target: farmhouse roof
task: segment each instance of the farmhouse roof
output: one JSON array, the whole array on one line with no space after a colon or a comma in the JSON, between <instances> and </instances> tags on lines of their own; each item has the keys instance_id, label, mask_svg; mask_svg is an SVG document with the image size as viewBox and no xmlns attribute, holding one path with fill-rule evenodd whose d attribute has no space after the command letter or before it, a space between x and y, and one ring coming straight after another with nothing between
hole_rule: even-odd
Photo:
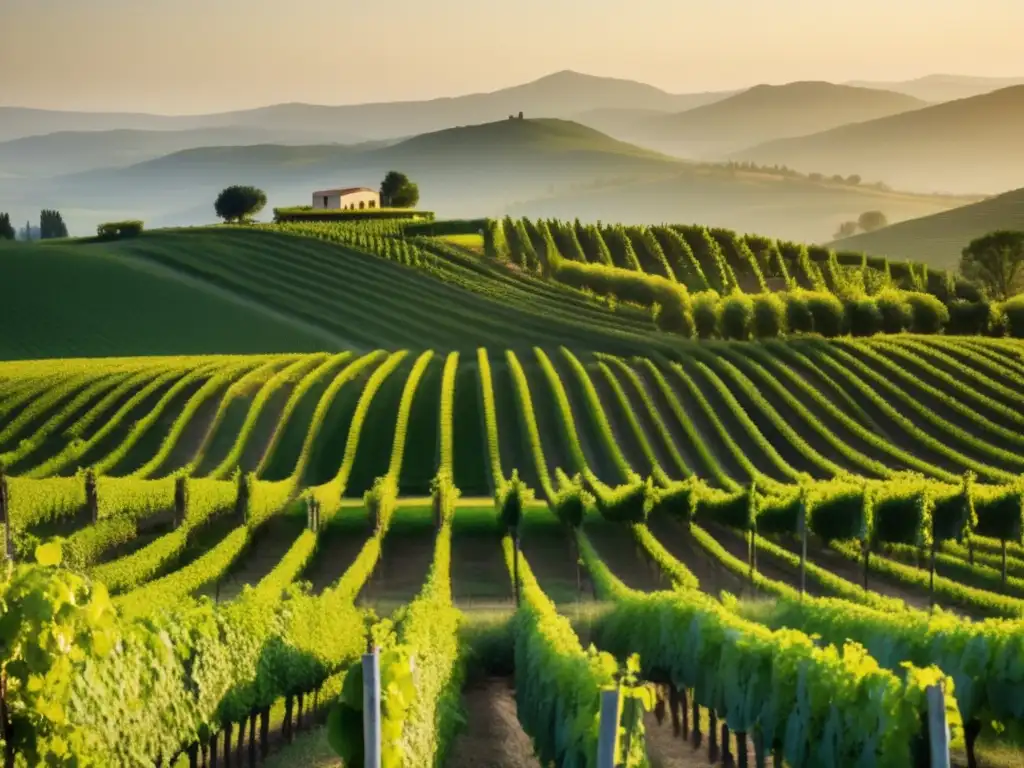
<instances>
[{"instance_id":1,"label":"farmhouse roof","mask_svg":"<svg viewBox=\"0 0 1024 768\"><path fill-rule=\"evenodd\" d=\"M343 195L363 191L375 192L376 190L366 187L351 187L349 188L340 188L314 191L313 194L318 196L327 195Z\"/></svg>"}]
</instances>

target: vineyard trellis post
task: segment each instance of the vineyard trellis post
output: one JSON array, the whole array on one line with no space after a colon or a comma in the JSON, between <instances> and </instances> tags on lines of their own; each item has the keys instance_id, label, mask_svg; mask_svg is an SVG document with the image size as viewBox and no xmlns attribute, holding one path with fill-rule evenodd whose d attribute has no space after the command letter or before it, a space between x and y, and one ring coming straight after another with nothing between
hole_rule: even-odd
<instances>
[{"instance_id":1,"label":"vineyard trellis post","mask_svg":"<svg viewBox=\"0 0 1024 768\"><path fill-rule=\"evenodd\" d=\"M616 768L616 751L619 728L619 713L621 702L621 691L617 686L616 688L601 691L598 749L597 758L597 768Z\"/></svg>"},{"instance_id":2,"label":"vineyard trellis post","mask_svg":"<svg viewBox=\"0 0 1024 768\"><path fill-rule=\"evenodd\" d=\"M943 691L941 683L927 687L926 691L928 710L928 731L930 762L930 768L950 768L950 735Z\"/></svg>"},{"instance_id":3,"label":"vineyard trellis post","mask_svg":"<svg viewBox=\"0 0 1024 768\"><path fill-rule=\"evenodd\" d=\"M91 467L86 471L84 483L85 487L86 504L90 517L90 521L94 526L98 521L98 498L97 483L95 473Z\"/></svg>"},{"instance_id":4,"label":"vineyard trellis post","mask_svg":"<svg viewBox=\"0 0 1024 768\"><path fill-rule=\"evenodd\" d=\"M808 529L808 511L806 499L806 488L802 488L798 524L801 543L800 562L800 594L802 599L805 594L806 590L806 571L807 551Z\"/></svg>"},{"instance_id":5,"label":"vineyard trellis post","mask_svg":"<svg viewBox=\"0 0 1024 768\"><path fill-rule=\"evenodd\" d=\"M175 479L174 512L173 528L176 530L181 527L187 516L188 497L187 486L187 478L183 475L178 475Z\"/></svg>"},{"instance_id":6,"label":"vineyard trellis post","mask_svg":"<svg viewBox=\"0 0 1024 768\"><path fill-rule=\"evenodd\" d=\"M362 655L363 685L363 723L365 768L382 768L381 719L380 655L380 648L374 647L371 653Z\"/></svg>"},{"instance_id":7,"label":"vineyard trellis post","mask_svg":"<svg viewBox=\"0 0 1024 768\"><path fill-rule=\"evenodd\" d=\"M14 555L13 536L10 525L9 504L9 486L4 465L0 463L0 524L3 528L4 538L4 555L8 561L14 562Z\"/></svg>"}]
</instances>

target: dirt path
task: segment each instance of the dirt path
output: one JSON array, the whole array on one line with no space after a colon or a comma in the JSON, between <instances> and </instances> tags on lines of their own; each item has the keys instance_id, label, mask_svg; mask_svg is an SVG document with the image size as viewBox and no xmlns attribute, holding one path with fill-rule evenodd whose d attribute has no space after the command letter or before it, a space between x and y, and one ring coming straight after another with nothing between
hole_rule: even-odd
<instances>
[{"instance_id":1,"label":"dirt path","mask_svg":"<svg viewBox=\"0 0 1024 768\"><path fill-rule=\"evenodd\" d=\"M457 606L464 610L513 608L512 588L501 545L501 539L497 531L462 531L456 526L453 531L451 573L453 597Z\"/></svg>"},{"instance_id":2,"label":"dirt path","mask_svg":"<svg viewBox=\"0 0 1024 768\"><path fill-rule=\"evenodd\" d=\"M380 557L374 570L358 597L357 603L361 606L372 606L382 616L389 614L398 607L414 600L425 584L434 552L434 537L423 531L401 532L392 530L385 536Z\"/></svg>"},{"instance_id":3,"label":"dirt path","mask_svg":"<svg viewBox=\"0 0 1024 768\"><path fill-rule=\"evenodd\" d=\"M702 591L717 598L723 590L738 596L749 592L749 584L727 569L704 551L688 532L685 526L673 519L656 515L649 520L648 525L651 532L668 551L697 577Z\"/></svg>"},{"instance_id":4,"label":"dirt path","mask_svg":"<svg viewBox=\"0 0 1024 768\"><path fill-rule=\"evenodd\" d=\"M707 710L701 708L700 712L702 740L701 747L694 747L691 741L675 735L671 719L667 715L660 725L654 712L648 712L645 716L645 732L648 755L653 768L719 768L724 765L722 761L712 762L708 757L708 717ZM737 753L737 743L734 735L730 734L730 753L735 761ZM748 739L748 753L749 765L754 765L754 752L752 740ZM765 757L765 766L775 766L771 755Z\"/></svg>"},{"instance_id":5,"label":"dirt path","mask_svg":"<svg viewBox=\"0 0 1024 768\"><path fill-rule=\"evenodd\" d=\"M518 721L512 680L508 678L489 678L469 683L463 693L463 705L467 720L464 728L455 739L446 766L450 768L540 768L541 764L535 756L531 741Z\"/></svg>"},{"instance_id":6,"label":"dirt path","mask_svg":"<svg viewBox=\"0 0 1024 768\"><path fill-rule=\"evenodd\" d=\"M671 589L671 583L658 566L646 556L645 552L625 525L593 520L585 525L585 532L601 559L616 577L620 579L627 587L646 592L650 592Z\"/></svg>"}]
</instances>

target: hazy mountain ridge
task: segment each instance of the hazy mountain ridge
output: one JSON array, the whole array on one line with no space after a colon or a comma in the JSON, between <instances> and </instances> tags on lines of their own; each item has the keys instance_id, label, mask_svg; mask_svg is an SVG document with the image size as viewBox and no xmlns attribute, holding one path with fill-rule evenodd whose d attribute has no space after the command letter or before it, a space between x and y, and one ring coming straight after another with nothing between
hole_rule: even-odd
<instances>
[{"instance_id":1,"label":"hazy mountain ridge","mask_svg":"<svg viewBox=\"0 0 1024 768\"><path fill-rule=\"evenodd\" d=\"M782 164L804 171L860 175L872 181L879 180L903 188L961 193L996 193L1019 186L1024 178L1024 84L969 98L930 106L914 111L841 127L804 137L776 140L734 153L733 158L764 164Z\"/></svg>"}]
</instances>

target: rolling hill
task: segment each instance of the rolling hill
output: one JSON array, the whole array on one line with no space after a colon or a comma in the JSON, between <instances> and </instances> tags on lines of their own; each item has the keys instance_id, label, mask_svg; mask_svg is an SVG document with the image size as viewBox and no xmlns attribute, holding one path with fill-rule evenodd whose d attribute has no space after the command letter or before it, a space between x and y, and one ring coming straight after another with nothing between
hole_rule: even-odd
<instances>
[{"instance_id":1,"label":"rolling hill","mask_svg":"<svg viewBox=\"0 0 1024 768\"><path fill-rule=\"evenodd\" d=\"M834 247L923 262L936 267L956 269L963 248L972 240L989 232L1004 229L1024 231L1024 189L1018 189L983 201L932 215L901 222L873 232L861 234L832 243Z\"/></svg>"},{"instance_id":2,"label":"rolling hill","mask_svg":"<svg viewBox=\"0 0 1024 768\"><path fill-rule=\"evenodd\" d=\"M0 360L76 357L117 357L129 355L166 355L220 353L262 353L343 348L345 339L210 282L195 279L150 260L136 258L120 244L59 242L42 244L0 244L0 283L20 288L6 291L0 306Z\"/></svg>"},{"instance_id":3,"label":"rolling hill","mask_svg":"<svg viewBox=\"0 0 1024 768\"><path fill-rule=\"evenodd\" d=\"M645 109L679 111L730 95L726 93L671 94L649 85L623 79L592 76L568 70L547 75L534 81L489 92L416 101L374 103L335 106L291 103L206 115L169 116L138 114L66 112L0 107L0 141L60 131L131 129L142 130L173 130L207 128L259 128L265 130L302 132L318 137L315 141L345 143L360 137L373 140L400 137L447 128L454 125L491 121L524 111L527 117L568 117L590 110L602 108Z\"/></svg>"},{"instance_id":4,"label":"rolling hill","mask_svg":"<svg viewBox=\"0 0 1024 768\"><path fill-rule=\"evenodd\" d=\"M855 219L866 210L882 210L891 221L909 219L955 208L977 199L895 192L825 180L813 181L806 177L776 174L769 170L742 170L720 165L682 165L674 175L615 183L586 185L510 206L508 212L515 216L567 218L646 224L668 221L700 222L704 224L805 242L823 242L832 238L840 222Z\"/></svg>"},{"instance_id":5,"label":"rolling hill","mask_svg":"<svg viewBox=\"0 0 1024 768\"><path fill-rule=\"evenodd\" d=\"M851 86L887 90L906 94L925 101L936 103L974 97L1012 86L1024 84L1024 77L982 77L947 74L934 74L910 80L890 82L886 81L854 81L846 84Z\"/></svg>"},{"instance_id":6,"label":"rolling hill","mask_svg":"<svg viewBox=\"0 0 1024 768\"><path fill-rule=\"evenodd\" d=\"M215 195L228 184L255 184L267 192L271 206L305 204L312 190L347 184L376 187L387 171L397 167L414 177L420 185L424 205L443 215L473 216L497 213L507 204L545 194L556 186L599 179L645 177L673 172L679 161L617 140L577 123L557 119L507 120L436 131L387 146L348 145L209 147L183 151L124 168L104 169L34 182L0 182L0 210L11 211L16 222L35 215L41 207L59 207L73 232L91 231L99 222L93 213L76 214L74 201L86 201L91 208L120 212L119 217L137 217L162 226L210 223ZM197 220L197 207L205 213Z\"/></svg>"},{"instance_id":7,"label":"rolling hill","mask_svg":"<svg viewBox=\"0 0 1024 768\"><path fill-rule=\"evenodd\" d=\"M241 126L172 130L138 130L132 129L63 131L0 142L0 177L36 178L57 176L98 169L128 166L187 149L212 146L275 144L294 145L318 143L325 140L322 134L296 130ZM334 138L337 143L347 143L341 135ZM356 141L356 137L348 137L348 144Z\"/></svg>"},{"instance_id":8,"label":"rolling hill","mask_svg":"<svg viewBox=\"0 0 1024 768\"><path fill-rule=\"evenodd\" d=\"M652 147L703 157L715 157L755 144L779 138L806 135L848 124L910 111L926 106L925 102L906 95L887 91L851 87L824 82L795 82L780 86L760 85L716 102L671 115L656 115L639 124L630 136L634 140Z\"/></svg>"},{"instance_id":9,"label":"rolling hill","mask_svg":"<svg viewBox=\"0 0 1024 768\"><path fill-rule=\"evenodd\" d=\"M1019 187L1024 177L1024 84L985 94L857 124L844 126L809 136L772 141L735 153L734 158L764 164L782 164L807 172L858 174L867 180L880 181L903 188L960 193L996 193Z\"/></svg>"}]
</instances>

